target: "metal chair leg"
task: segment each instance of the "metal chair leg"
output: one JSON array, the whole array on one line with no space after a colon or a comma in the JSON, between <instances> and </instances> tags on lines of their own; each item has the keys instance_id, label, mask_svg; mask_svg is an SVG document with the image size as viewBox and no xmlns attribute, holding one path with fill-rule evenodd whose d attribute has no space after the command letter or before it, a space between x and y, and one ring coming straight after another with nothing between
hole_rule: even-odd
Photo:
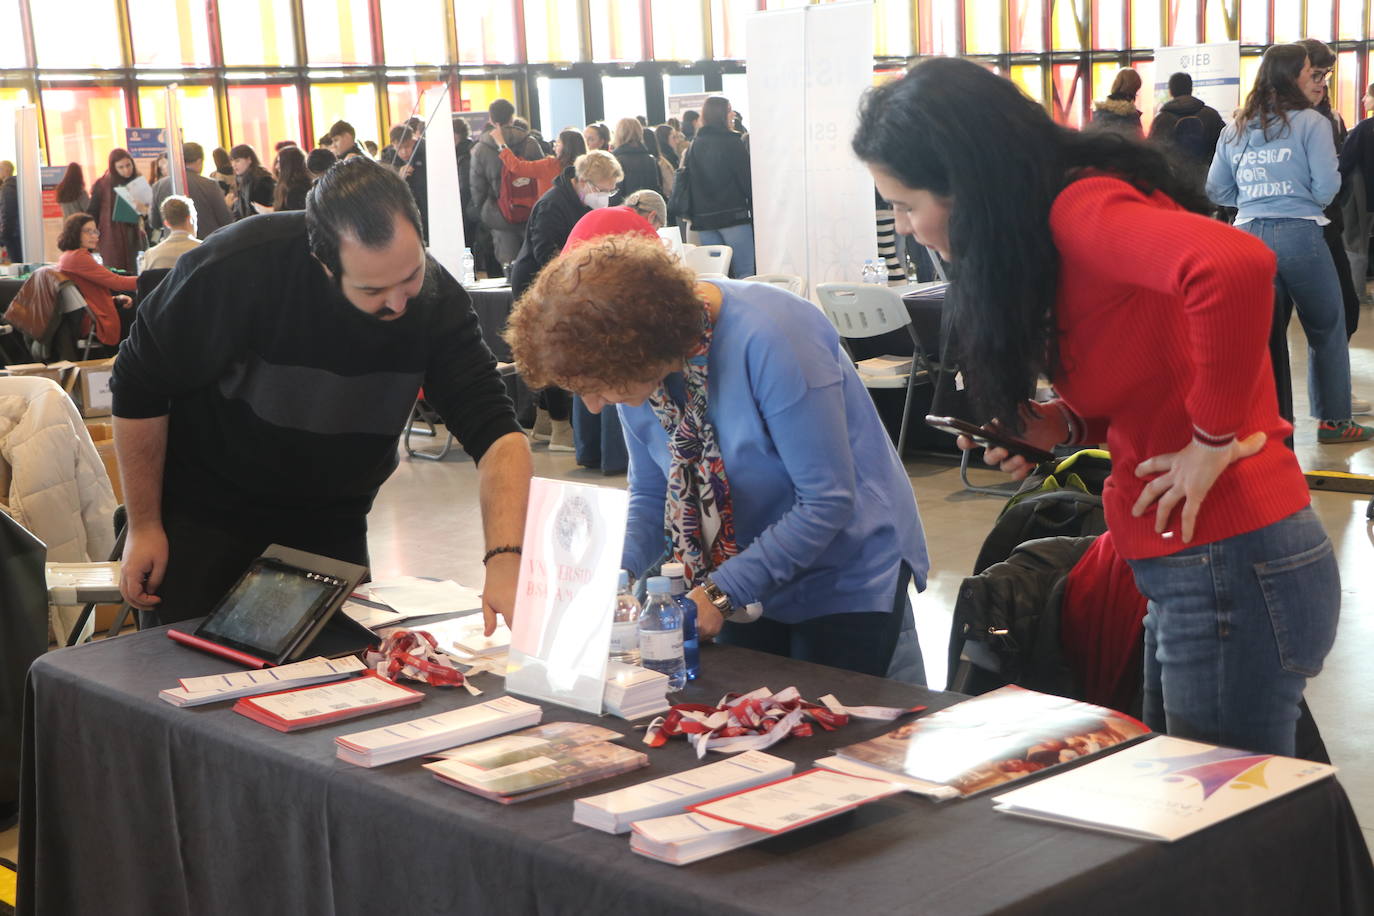
<instances>
[{"instance_id":1,"label":"metal chair leg","mask_svg":"<svg viewBox=\"0 0 1374 916\"><path fill-rule=\"evenodd\" d=\"M960 477L965 490L976 493L1006 498L1014 494L1018 486L1015 482L1006 483L990 486L982 486L971 484L968 475L971 457L971 451L963 451L961 456L960 471Z\"/></svg>"},{"instance_id":2,"label":"metal chair leg","mask_svg":"<svg viewBox=\"0 0 1374 916\"><path fill-rule=\"evenodd\" d=\"M404 431L402 443L408 455L413 458L437 461L442 460L452 448L454 440L452 434L446 432L446 441L442 448L435 452L428 452L416 449L410 443L411 434L418 434L438 438L437 426L431 421L419 413L419 400L417 399ZM417 420L427 425L428 429L417 429L415 425Z\"/></svg>"}]
</instances>

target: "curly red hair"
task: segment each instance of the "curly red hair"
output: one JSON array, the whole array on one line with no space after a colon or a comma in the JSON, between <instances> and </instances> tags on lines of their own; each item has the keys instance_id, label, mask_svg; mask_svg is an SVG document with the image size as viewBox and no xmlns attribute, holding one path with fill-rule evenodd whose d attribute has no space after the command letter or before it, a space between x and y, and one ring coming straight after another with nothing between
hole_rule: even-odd
<instances>
[{"instance_id":1,"label":"curly red hair","mask_svg":"<svg viewBox=\"0 0 1374 916\"><path fill-rule=\"evenodd\" d=\"M662 365L681 363L696 347L703 331L704 303L696 288L695 275L657 241L633 235L605 236L563 253L543 269L512 311L505 334L518 370L533 389L554 385L576 391L598 386L612 388L643 382Z\"/></svg>"}]
</instances>

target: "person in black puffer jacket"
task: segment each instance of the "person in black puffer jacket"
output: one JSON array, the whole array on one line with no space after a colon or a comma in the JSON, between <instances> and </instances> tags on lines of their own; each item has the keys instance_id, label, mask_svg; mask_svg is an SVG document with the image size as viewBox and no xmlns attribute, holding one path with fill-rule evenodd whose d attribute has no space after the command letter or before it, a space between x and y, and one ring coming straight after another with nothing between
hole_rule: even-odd
<instances>
[{"instance_id":1,"label":"person in black puffer jacket","mask_svg":"<svg viewBox=\"0 0 1374 916\"><path fill-rule=\"evenodd\" d=\"M1137 95L1142 86L1142 79L1133 68L1124 68L1117 73L1107 99L1096 103L1091 123L1084 129L1114 131L1135 139L1142 139L1141 113L1135 106Z\"/></svg>"},{"instance_id":2,"label":"person in black puffer jacket","mask_svg":"<svg viewBox=\"0 0 1374 916\"><path fill-rule=\"evenodd\" d=\"M623 200L638 190L649 189L661 194L662 190L657 161L645 146L643 128L636 119L625 118L616 123L614 155L620 164L624 173L618 197Z\"/></svg>"},{"instance_id":3,"label":"person in black puffer jacket","mask_svg":"<svg viewBox=\"0 0 1374 916\"><path fill-rule=\"evenodd\" d=\"M754 241L752 222L752 190L749 152L738 134L728 128L732 111L729 101L723 97L711 96L703 105L700 127L683 160L689 176L689 200L682 216L690 219L703 244L726 244L733 249L730 274L737 279L755 274Z\"/></svg>"}]
</instances>

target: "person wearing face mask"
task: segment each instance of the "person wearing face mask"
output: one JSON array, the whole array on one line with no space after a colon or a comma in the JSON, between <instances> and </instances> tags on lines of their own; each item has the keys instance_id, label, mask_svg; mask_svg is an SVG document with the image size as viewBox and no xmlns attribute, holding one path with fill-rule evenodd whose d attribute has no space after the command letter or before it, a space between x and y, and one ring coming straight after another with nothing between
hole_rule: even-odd
<instances>
[{"instance_id":1,"label":"person wearing face mask","mask_svg":"<svg viewBox=\"0 0 1374 916\"><path fill-rule=\"evenodd\" d=\"M530 474L529 447L465 291L423 248L420 217L408 187L394 171L364 156L336 164L311 187L304 211L270 213L222 228L180 263L142 304L111 378L115 435L129 520L120 591L148 623L168 623L204 615L262 550L272 542L366 566L367 514L378 489L397 466L397 443L420 387L476 464L487 552L484 608L490 633L499 612L509 617L513 607Z\"/></svg>"},{"instance_id":2,"label":"person wearing face mask","mask_svg":"<svg viewBox=\"0 0 1374 916\"><path fill-rule=\"evenodd\" d=\"M542 268L559 254L575 225L588 212L607 207L623 176L621 165L613 155L600 149L580 155L555 181L552 188L537 201L531 212L526 236L516 260L511 265L511 287L516 300L520 298ZM549 387L539 393L535 427L535 438L549 437L551 451L572 451L571 396L558 387Z\"/></svg>"},{"instance_id":3,"label":"person wearing face mask","mask_svg":"<svg viewBox=\"0 0 1374 916\"><path fill-rule=\"evenodd\" d=\"M126 185L137 177L136 164L127 150L118 147L109 153L107 172L93 184L87 212L96 219L100 235L99 250L103 265L109 269L132 273L134 269L137 253L142 247L141 221L132 223L114 219L116 193L114 189Z\"/></svg>"}]
</instances>

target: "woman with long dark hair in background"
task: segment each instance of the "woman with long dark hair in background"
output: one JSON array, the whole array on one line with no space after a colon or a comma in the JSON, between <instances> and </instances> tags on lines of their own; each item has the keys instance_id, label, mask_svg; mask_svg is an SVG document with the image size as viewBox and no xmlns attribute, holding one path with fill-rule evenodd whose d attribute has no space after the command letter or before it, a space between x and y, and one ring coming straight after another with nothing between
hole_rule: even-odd
<instances>
[{"instance_id":1,"label":"woman with long dark hair in background","mask_svg":"<svg viewBox=\"0 0 1374 916\"><path fill-rule=\"evenodd\" d=\"M137 253L142 247L141 219L135 217L134 221L115 220L116 188L126 185L137 177L136 163L126 149L116 148L109 153L107 172L92 185L87 212L96 220L99 233L98 251L106 268L130 273L134 271ZM133 207L129 208L120 212L133 212Z\"/></svg>"},{"instance_id":2,"label":"woman with long dark hair in background","mask_svg":"<svg viewBox=\"0 0 1374 916\"><path fill-rule=\"evenodd\" d=\"M552 188L555 181L566 169L571 168L577 157L588 151L582 133L573 128L564 128L554 141L554 156L532 160L523 159L509 148L500 132L493 132L503 167L516 177L533 179L536 183L536 191L541 198Z\"/></svg>"},{"instance_id":3,"label":"woman with long dark hair in background","mask_svg":"<svg viewBox=\"0 0 1374 916\"><path fill-rule=\"evenodd\" d=\"M1308 340L1309 405L1312 416L1318 420L1317 437L1322 444L1358 442L1374 437L1374 429L1353 423L1349 351L1342 294L1337 269L1323 239L1324 209L1335 198L1341 183L1330 122L1313 107L1312 97L1321 98L1306 49L1298 44L1273 45L1264 54L1253 87L1235 121L1224 129L1208 175L1207 194L1217 205L1238 207L1235 226L1263 241L1277 255L1276 310L1271 322L1271 345L1287 354L1288 301L1293 300Z\"/></svg>"},{"instance_id":4,"label":"woman with long dark hair in background","mask_svg":"<svg viewBox=\"0 0 1374 916\"><path fill-rule=\"evenodd\" d=\"M91 199L85 186L83 169L77 162L70 162L60 182L55 190L55 197L61 207L64 220L74 214L87 211Z\"/></svg>"},{"instance_id":5,"label":"woman with long dark hair in background","mask_svg":"<svg viewBox=\"0 0 1374 916\"><path fill-rule=\"evenodd\" d=\"M305 210L306 196L312 183L310 174L306 166L306 156L297 146L286 146L277 152L274 164L276 183L273 193L272 207L274 211Z\"/></svg>"},{"instance_id":6,"label":"woman with long dark hair in background","mask_svg":"<svg viewBox=\"0 0 1374 916\"><path fill-rule=\"evenodd\" d=\"M239 144L230 151L230 161L234 172L236 183L230 208L236 219L243 219L259 213L259 207L268 208L272 206L276 183L271 174L261 164L256 152L249 144Z\"/></svg>"},{"instance_id":7,"label":"woman with long dark hair in background","mask_svg":"<svg viewBox=\"0 0 1374 916\"><path fill-rule=\"evenodd\" d=\"M1203 215L1210 207L1176 177L1160 151L1111 132L1079 132L1060 126L1011 82L970 61L940 58L918 64L904 78L868 91L852 146L893 208L899 230L936 249L950 265L949 307L964 378L983 419L997 419L1043 449L1071 443L1108 443L1114 466L1103 497L1110 534L1149 602L1145 639L1144 714L1148 725L1171 734L1251 750L1292 755L1302 690L1333 644L1340 600L1339 574L1331 543L1309 505L1308 488L1294 455L1281 442L1291 427L1278 416L1265 354L1270 316L1254 304L1269 301L1275 258L1261 241ZM990 447L984 459L1020 476L1031 470L1026 460ZM1059 399L1041 405L1030 401L1041 374L1053 383Z\"/></svg>"}]
</instances>

